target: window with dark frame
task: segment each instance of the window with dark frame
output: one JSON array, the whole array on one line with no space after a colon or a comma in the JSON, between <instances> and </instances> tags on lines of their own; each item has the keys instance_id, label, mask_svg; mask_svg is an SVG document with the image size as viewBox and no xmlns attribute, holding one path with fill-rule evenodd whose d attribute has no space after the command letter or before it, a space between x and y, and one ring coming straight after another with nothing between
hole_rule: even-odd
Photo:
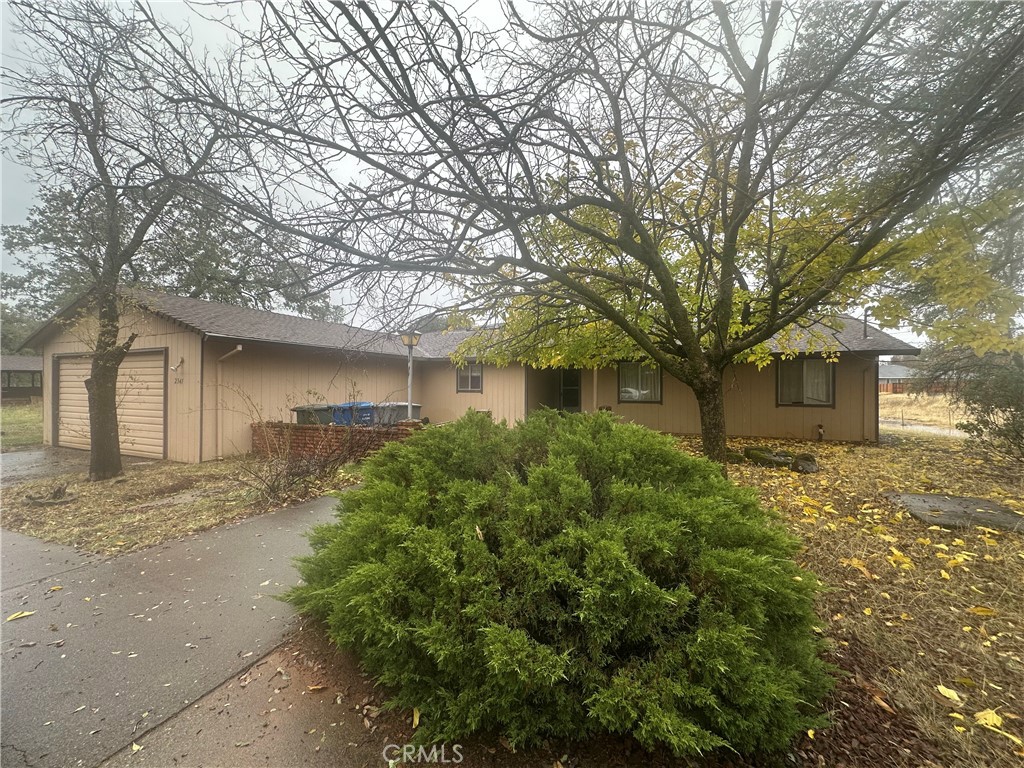
<instances>
[{"instance_id":1,"label":"window with dark frame","mask_svg":"<svg viewBox=\"0 0 1024 768\"><path fill-rule=\"evenodd\" d=\"M477 393L482 392L482 384L483 364L468 364L463 367L457 369L457 392Z\"/></svg>"},{"instance_id":2,"label":"window with dark frame","mask_svg":"<svg viewBox=\"0 0 1024 768\"><path fill-rule=\"evenodd\" d=\"M833 407L835 402L834 383L834 364L822 359L802 358L791 360L780 360L778 366L777 393L777 405L819 407Z\"/></svg>"},{"instance_id":3,"label":"window with dark frame","mask_svg":"<svg viewBox=\"0 0 1024 768\"><path fill-rule=\"evenodd\" d=\"M619 402L658 403L662 401L661 383L662 379L660 366L652 363L632 362L619 362L618 367L618 376Z\"/></svg>"}]
</instances>

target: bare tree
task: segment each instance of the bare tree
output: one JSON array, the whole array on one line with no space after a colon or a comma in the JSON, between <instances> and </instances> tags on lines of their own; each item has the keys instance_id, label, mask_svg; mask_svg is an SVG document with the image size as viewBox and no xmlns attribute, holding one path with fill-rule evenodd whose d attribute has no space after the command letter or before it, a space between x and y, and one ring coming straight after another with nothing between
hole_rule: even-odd
<instances>
[{"instance_id":1,"label":"bare tree","mask_svg":"<svg viewBox=\"0 0 1024 768\"><path fill-rule=\"evenodd\" d=\"M652 360L692 389L699 405L704 452L721 462L726 452L722 370L732 362L766 358L768 341L785 328L847 305L903 252L902 236L923 222L913 219L940 191L959 184L965 205L990 192L984 170L990 163L1019 164L1024 86L1024 8L1019 4L822 4L792 7L779 3L606 2L596 5L548 0L527 20L510 3L505 26L487 32L440 3L263 5L259 28L246 32L251 70L269 101L254 113L194 70L189 73L189 103L237 119L260 175L259 186L236 191L235 205L319 246L322 273L339 283L359 278L393 300L399 287L459 289L467 305L505 318L507 332L491 336L493 357L534 362L583 327L597 329L590 345L576 344L567 362L591 363L628 356Z\"/></svg>"},{"instance_id":2,"label":"bare tree","mask_svg":"<svg viewBox=\"0 0 1024 768\"><path fill-rule=\"evenodd\" d=\"M4 71L6 86L3 102L8 123L6 134L15 159L35 171L37 179L76 193L68 202L67 218L91 222L74 250L79 272L87 274L83 311L97 318L88 388L91 444L90 479L105 479L121 473L116 401L117 372L137 335L122 333L121 306L118 290L125 274L163 217L200 181L205 188L216 188L225 172L236 170L230 123L218 116L160 96L174 73L160 68L162 39L130 8L90 0L65 4L27 2L9 2L23 47L11 56L13 64Z\"/></svg>"}]
</instances>

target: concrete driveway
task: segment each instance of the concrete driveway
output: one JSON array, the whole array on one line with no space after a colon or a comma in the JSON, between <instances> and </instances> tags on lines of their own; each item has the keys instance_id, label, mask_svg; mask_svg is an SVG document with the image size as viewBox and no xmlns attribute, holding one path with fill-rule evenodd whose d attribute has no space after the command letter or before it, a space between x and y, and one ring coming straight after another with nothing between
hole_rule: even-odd
<instances>
[{"instance_id":1,"label":"concrete driveway","mask_svg":"<svg viewBox=\"0 0 1024 768\"><path fill-rule=\"evenodd\" d=\"M101 560L18 534L2 532L1 604L4 619L20 611L31 614L2 624L2 763L4 767L94 766L246 668L281 642L295 616L290 606L272 598L299 580L291 558L309 551L304 534L313 524L332 520L335 498L322 499L109 560Z\"/></svg>"}]
</instances>

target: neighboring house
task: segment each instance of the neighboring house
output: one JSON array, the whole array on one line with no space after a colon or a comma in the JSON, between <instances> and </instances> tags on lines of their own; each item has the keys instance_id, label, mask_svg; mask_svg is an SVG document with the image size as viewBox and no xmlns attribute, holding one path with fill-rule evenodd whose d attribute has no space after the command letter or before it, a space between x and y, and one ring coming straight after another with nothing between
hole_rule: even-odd
<instances>
[{"instance_id":1,"label":"neighboring house","mask_svg":"<svg viewBox=\"0 0 1024 768\"><path fill-rule=\"evenodd\" d=\"M33 398L40 398L43 394L42 380L43 376L43 358L38 356L4 355L0 359L0 400L6 404L31 402Z\"/></svg>"},{"instance_id":2,"label":"neighboring house","mask_svg":"<svg viewBox=\"0 0 1024 768\"><path fill-rule=\"evenodd\" d=\"M294 421L292 407L311 402L405 401L408 351L399 337L344 325L151 292L139 292L136 309L126 313L123 334L138 333L119 375L119 417L123 453L195 463L250 450L252 422L260 420ZM574 411L608 408L628 419L668 433L699 433L698 405L690 389L653 366L632 361L597 370L535 369L520 364L499 368L478 363L455 367L450 355L473 331L426 333L414 349L413 399L422 405L421 414L435 424L455 419L470 409L489 412L495 419L513 421L542 406ZM736 364L725 371L727 430L732 435L815 439L821 426L826 440L877 441L877 355L916 353L915 348L849 317L842 331L823 330L832 337L839 356L834 364L815 354L782 361L777 355L766 368ZM90 446L85 384L89 369L87 334L67 323L77 309L70 307L25 341L44 351L44 442L81 449Z\"/></svg>"},{"instance_id":3,"label":"neighboring house","mask_svg":"<svg viewBox=\"0 0 1024 768\"><path fill-rule=\"evenodd\" d=\"M880 362L879 366L878 381L878 392L897 394L906 392L915 378L919 375L917 370L900 364Z\"/></svg>"}]
</instances>

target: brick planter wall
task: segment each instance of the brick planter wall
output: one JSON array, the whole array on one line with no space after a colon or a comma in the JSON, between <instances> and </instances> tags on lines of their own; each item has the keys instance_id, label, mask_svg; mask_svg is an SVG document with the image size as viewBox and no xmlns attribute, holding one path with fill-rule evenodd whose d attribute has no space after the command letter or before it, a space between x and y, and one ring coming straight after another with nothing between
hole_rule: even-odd
<instances>
[{"instance_id":1,"label":"brick planter wall","mask_svg":"<svg viewBox=\"0 0 1024 768\"><path fill-rule=\"evenodd\" d=\"M252 424L252 448L255 453L265 456L280 456L334 458L340 463L358 461L391 441L404 439L423 426L419 421L404 421L391 426L359 426L303 425L280 422L260 422Z\"/></svg>"}]
</instances>

